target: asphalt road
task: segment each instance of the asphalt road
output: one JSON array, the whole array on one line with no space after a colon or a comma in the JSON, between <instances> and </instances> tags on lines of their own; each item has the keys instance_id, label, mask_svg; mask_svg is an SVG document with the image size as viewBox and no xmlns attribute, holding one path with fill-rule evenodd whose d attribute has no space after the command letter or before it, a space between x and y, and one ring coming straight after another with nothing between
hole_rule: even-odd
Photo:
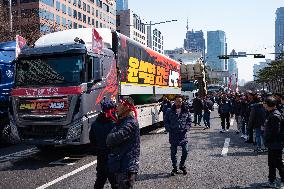
<instances>
[{"instance_id":1,"label":"asphalt road","mask_svg":"<svg viewBox=\"0 0 284 189\"><path fill-rule=\"evenodd\" d=\"M243 140L233 131L236 128L235 123L228 133L219 134L220 126L220 120L214 111L211 122L212 126L211 130L203 130L203 126L193 127L189 133L189 155L186 164L189 171L187 175L178 174L172 177L170 175L171 170L170 151L168 140L168 135L162 132L161 128L149 129L143 132L141 139L141 155L140 162L141 166L135 188L140 189L200 189L223 188L227 189L236 188L261 188L260 185L267 181L267 154L258 155L253 152L254 146L251 144L245 144ZM0 189L11 189L15 188L19 189L36 188L40 189L47 188L66 189L93 188L93 184L95 180L96 157L88 147L65 148L61 148L49 153L41 153L33 146L18 145L0 149ZM107 184L105 188L111 188ZM180 157L180 149L178 153Z\"/></svg>"}]
</instances>

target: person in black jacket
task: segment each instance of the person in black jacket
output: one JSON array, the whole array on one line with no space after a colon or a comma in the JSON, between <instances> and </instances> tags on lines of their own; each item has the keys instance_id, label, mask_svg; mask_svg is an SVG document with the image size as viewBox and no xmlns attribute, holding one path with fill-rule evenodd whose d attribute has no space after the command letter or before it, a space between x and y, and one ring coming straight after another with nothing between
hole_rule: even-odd
<instances>
[{"instance_id":1,"label":"person in black jacket","mask_svg":"<svg viewBox=\"0 0 284 189\"><path fill-rule=\"evenodd\" d=\"M194 115L194 119L193 123L195 124L195 127L197 123L200 126L201 121L202 117L203 103L201 99L200 100L199 95L200 94L196 93L196 97L193 100L192 107L193 105Z\"/></svg>"},{"instance_id":2,"label":"person in black jacket","mask_svg":"<svg viewBox=\"0 0 284 189\"><path fill-rule=\"evenodd\" d=\"M165 125L166 129L169 133L169 142L171 146L170 148L171 150L171 158L173 169L171 173L172 177L173 176L178 173L177 166L177 156L176 158L177 150L177 146L181 146L182 150L182 154L179 166L179 168L183 173L185 176L187 173L185 163L188 153L188 144L187 133L189 130L191 126L191 117L190 113L184 104L181 96L176 96L175 99L174 105L167 111L166 116Z\"/></svg>"},{"instance_id":3,"label":"person in black jacket","mask_svg":"<svg viewBox=\"0 0 284 189\"><path fill-rule=\"evenodd\" d=\"M255 92L249 90L248 92L247 90L247 98L248 102L246 111L245 116L247 128L247 129L246 133L247 131L248 139L244 142L247 143L251 143L255 142L253 140L253 128L250 128L248 122L249 124L249 120L251 109L252 107L255 102L255 98L256 94Z\"/></svg>"},{"instance_id":4,"label":"person in black jacket","mask_svg":"<svg viewBox=\"0 0 284 189\"><path fill-rule=\"evenodd\" d=\"M106 141L107 145L111 150L108 161L110 171L115 173L117 184L118 182L118 189L132 189L134 186L135 179L137 175L139 167L140 145L140 131L137 119L137 112L134 103L133 99L130 97L123 96L120 100L117 107L118 120L118 124L110 133L107 137Z\"/></svg>"},{"instance_id":5,"label":"person in black jacket","mask_svg":"<svg viewBox=\"0 0 284 189\"><path fill-rule=\"evenodd\" d=\"M213 105L214 103L207 97L209 96L205 96L203 103L204 114L203 115L203 119L205 127L204 130L209 129L210 127L210 115L212 110L213 112Z\"/></svg>"},{"instance_id":6,"label":"person in black jacket","mask_svg":"<svg viewBox=\"0 0 284 189\"><path fill-rule=\"evenodd\" d=\"M102 109L102 112L100 113L95 121L92 125L91 134L93 138L92 142L96 145L97 149L97 155L96 180L94 185L94 189L103 189L105 184L108 178L112 188L117 188L114 174L109 172L108 167L107 160L108 162L108 156L110 152L108 148L107 149L106 140L107 136L115 126L116 122L116 115L115 117L116 106L114 102L105 100L101 105Z\"/></svg>"},{"instance_id":7,"label":"person in black jacket","mask_svg":"<svg viewBox=\"0 0 284 189\"><path fill-rule=\"evenodd\" d=\"M225 121L226 123L226 127L227 131L229 130L230 126L230 114L232 111L231 103L230 102L227 98L226 95L222 95L220 103L218 108L218 112L220 116L221 120L222 131L221 129L220 133L224 133L225 131Z\"/></svg>"},{"instance_id":8,"label":"person in black jacket","mask_svg":"<svg viewBox=\"0 0 284 189\"><path fill-rule=\"evenodd\" d=\"M240 100L241 95L237 93L235 96L235 100L233 102L233 114L235 115L235 119L237 124L237 127L236 134L239 134L241 132L242 128L242 122L241 113L242 107L242 103L241 98Z\"/></svg>"},{"instance_id":9,"label":"person in black jacket","mask_svg":"<svg viewBox=\"0 0 284 189\"><path fill-rule=\"evenodd\" d=\"M277 110L276 106L277 104L277 100L271 96L266 99L264 103L264 108L268 111L268 115L265 121L264 125L265 129L264 134L265 140L265 144L268 149L268 157L269 177L268 175L269 181L263 186L270 187L276 187L275 178L276 180L276 169L278 169L280 177L281 177L281 184L280 188L284 188L284 169L282 160L282 156L283 144L280 131L281 129L281 118L282 120L281 113Z\"/></svg>"},{"instance_id":10,"label":"person in black jacket","mask_svg":"<svg viewBox=\"0 0 284 189\"><path fill-rule=\"evenodd\" d=\"M263 152L264 149L262 145L263 141L263 133L262 128L264 124L266 115L265 107L264 109L263 104L261 101L261 97L259 96L258 95L255 99L255 104L252 105L250 114L249 118L248 127L253 129L255 133L256 146L256 150L254 150L258 153Z\"/></svg>"}]
</instances>

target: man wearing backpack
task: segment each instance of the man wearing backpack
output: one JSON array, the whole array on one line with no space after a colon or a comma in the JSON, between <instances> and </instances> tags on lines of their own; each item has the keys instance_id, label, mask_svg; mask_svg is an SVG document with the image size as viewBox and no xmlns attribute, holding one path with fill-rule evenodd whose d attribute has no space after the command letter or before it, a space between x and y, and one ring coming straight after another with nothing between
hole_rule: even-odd
<instances>
[{"instance_id":1,"label":"man wearing backpack","mask_svg":"<svg viewBox=\"0 0 284 189\"><path fill-rule=\"evenodd\" d=\"M283 118L281 114L277 109L276 107L277 103L277 101L274 97L270 96L265 100L264 104L264 108L268 111L268 115L265 121L264 125L265 129L264 132L265 144L268 149L268 157L269 177L268 175L269 181L263 186L267 187L271 187L275 188L276 186L275 179L276 181L276 169L278 169L280 177L281 177L281 184L279 188L284 189L284 169L282 160L283 138L284 125L283 124Z\"/></svg>"}]
</instances>

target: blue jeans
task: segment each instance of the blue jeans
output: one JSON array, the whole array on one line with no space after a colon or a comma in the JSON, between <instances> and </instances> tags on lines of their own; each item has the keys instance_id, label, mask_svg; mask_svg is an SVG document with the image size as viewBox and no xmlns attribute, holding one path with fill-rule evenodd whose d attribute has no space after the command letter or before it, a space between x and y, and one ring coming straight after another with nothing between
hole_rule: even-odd
<instances>
[{"instance_id":1,"label":"blue jeans","mask_svg":"<svg viewBox=\"0 0 284 189\"><path fill-rule=\"evenodd\" d=\"M182 150L182 154L180 162L179 167L183 167L185 165L185 161L187 157L188 153L188 144L186 143L182 145L181 144ZM175 145L171 145L170 150L171 148L171 159L173 168L175 168L176 170L177 166L177 156L176 158L177 151L177 147L179 146Z\"/></svg>"},{"instance_id":2,"label":"blue jeans","mask_svg":"<svg viewBox=\"0 0 284 189\"><path fill-rule=\"evenodd\" d=\"M210 112L204 112L203 116L203 120L206 127L210 128Z\"/></svg>"},{"instance_id":3,"label":"blue jeans","mask_svg":"<svg viewBox=\"0 0 284 189\"><path fill-rule=\"evenodd\" d=\"M260 129L262 128L255 128L255 136L257 148L261 148L263 143L263 134L264 134L262 130Z\"/></svg>"}]
</instances>

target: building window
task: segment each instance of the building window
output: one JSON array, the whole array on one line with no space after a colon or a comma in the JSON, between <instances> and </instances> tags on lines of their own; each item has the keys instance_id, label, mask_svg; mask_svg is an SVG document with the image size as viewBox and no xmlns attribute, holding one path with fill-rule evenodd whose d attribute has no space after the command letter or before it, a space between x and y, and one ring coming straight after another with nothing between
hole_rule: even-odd
<instances>
[{"instance_id":1,"label":"building window","mask_svg":"<svg viewBox=\"0 0 284 189\"><path fill-rule=\"evenodd\" d=\"M41 2L52 7L54 6L54 1L52 0L40 0Z\"/></svg>"},{"instance_id":2,"label":"building window","mask_svg":"<svg viewBox=\"0 0 284 189\"><path fill-rule=\"evenodd\" d=\"M96 17L100 16L99 15L99 11L97 9L96 11Z\"/></svg>"},{"instance_id":3,"label":"building window","mask_svg":"<svg viewBox=\"0 0 284 189\"><path fill-rule=\"evenodd\" d=\"M95 26L95 22L93 18L92 21L92 26Z\"/></svg>"},{"instance_id":4,"label":"building window","mask_svg":"<svg viewBox=\"0 0 284 189\"><path fill-rule=\"evenodd\" d=\"M76 6L77 6L77 0L73 0L73 5Z\"/></svg>"},{"instance_id":5,"label":"building window","mask_svg":"<svg viewBox=\"0 0 284 189\"><path fill-rule=\"evenodd\" d=\"M68 9L68 15L72 17L72 10L69 6Z\"/></svg>"},{"instance_id":6,"label":"building window","mask_svg":"<svg viewBox=\"0 0 284 189\"><path fill-rule=\"evenodd\" d=\"M79 28L82 28L82 25L79 24Z\"/></svg>"},{"instance_id":7,"label":"building window","mask_svg":"<svg viewBox=\"0 0 284 189\"><path fill-rule=\"evenodd\" d=\"M62 4L62 13L66 14L66 5Z\"/></svg>"},{"instance_id":8,"label":"building window","mask_svg":"<svg viewBox=\"0 0 284 189\"><path fill-rule=\"evenodd\" d=\"M82 15L79 11L78 14L78 20L82 20Z\"/></svg>"},{"instance_id":9,"label":"building window","mask_svg":"<svg viewBox=\"0 0 284 189\"><path fill-rule=\"evenodd\" d=\"M104 11L109 12L109 6L106 4L104 2L102 7Z\"/></svg>"},{"instance_id":10,"label":"building window","mask_svg":"<svg viewBox=\"0 0 284 189\"><path fill-rule=\"evenodd\" d=\"M98 29L99 25L99 22L97 20L96 22L96 26Z\"/></svg>"},{"instance_id":11,"label":"building window","mask_svg":"<svg viewBox=\"0 0 284 189\"><path fill-rule=\"evenodd\" d=\"M93 7L92 10L92 15L94 15L95 11Z\"/></svg>"},{"instance_id":12,"label":"building window","mask_svg":"<svg viewBox=\"0 0 284 189\"><path fill-rule=\"evenodd\" d=\"M71 0L68 0L68 3L71 3Z\"/></svg>"},{"instance_id":13,"label":"building window","mask_svg":"<svg viewBox=\"0 0 284 189\"><path fill-rule=\"evenodd\" d=\"M76 18L77 20L77 11L75 9L73 12L73 18Z\"/></svg>"},{"instance_id":14,"label":"building window","mask_svg":"<svg viewBox=\"0 0 284 189\"><path fill-rule=\"evenodd\" d=\"M89 16L88 19L88 24L91 25L91 20Z\"/></svg>"},{"instance_id":15,"label":"building window","mask_svg":"<svg viewBox=\"0 0 284 189\"><path fill-rule=\"evenodd\" d=\"M90 13L90 5L87 5L87 12Z\"/></svg>"},{"instance_id":16,"label":"building window","mask_svg":"<svg viewBox=\"0 0 284 189\"><path fill-rule=\"evenodd\" d=\"M100 28L102 28L103 24L101 22L100 24Z\"/></svg>"},{"instance_id":17,"label":"building window","mask_svg":"<svg viewBox=\"0 0 284 189\"><path fill-rule=\"evenodd\" d=\"M68 20L68 28L71 29L72 27L72 21L70 20Z\"/></svg>"},{"instance_id":18,"label":"building window","mask_svg":"<svg viewBox=\"0 0 284 189\"><path fill-rule=\"evenodd\" d=\"M56 1L56 10L59 11L60 11L60 2L58 1Z\"/></svg>"},{"instance_id":19,"label":"building window","mask_svg":"<svg viewBox=\"0 0 284 189\"><path fill-rule=\"evenodd\" d=\"M81 0L78 0L78 6L80 9L82 5L81 4Z\"/></svg>"},{"instance_id":20,"label":"building window","mask_svg":"<svg viewBox=\"0 0 284 189\"><path fill-rule=\"evenodd\" d=\"M57 14L56 19L56 24L59 25L60 25L60 18Z\"/></svg>"},{"instance_id":21,"label":"building window","mask_svg":"<svg viewBox=\"0 0 284 189\"><path fill-rule=\"evenodd\" d=\"M62 18L62 24L65 28L66 26L66 18Z\"/></svg>"},{"instance_id":22,"label":"building window","mask_svg":"<svg viewBox=\"0 0 284 189\"><path fill-rule=\"evenodd\" d=\"M86 3L83 2L83 10L86 11Z\"/></svg>"},{"instance_id":23,"label":"building window","mask_svg":"<svg viewBox=\"0 0 284 189\"><path fill-rule=\"evenodd\" d=\"M77 29L77 23L75 21L73 24L74 29Z\"/></svg>"},{"instance_id":24,"label":"building window","mask_svg":"<svg viewBox=\"0 0 284 189\"><path fill-rule=\"evenodd\" d=\"M87 15L83 14L83 22L86 23L86 16Z\"/></svg>"}]
</instances>

